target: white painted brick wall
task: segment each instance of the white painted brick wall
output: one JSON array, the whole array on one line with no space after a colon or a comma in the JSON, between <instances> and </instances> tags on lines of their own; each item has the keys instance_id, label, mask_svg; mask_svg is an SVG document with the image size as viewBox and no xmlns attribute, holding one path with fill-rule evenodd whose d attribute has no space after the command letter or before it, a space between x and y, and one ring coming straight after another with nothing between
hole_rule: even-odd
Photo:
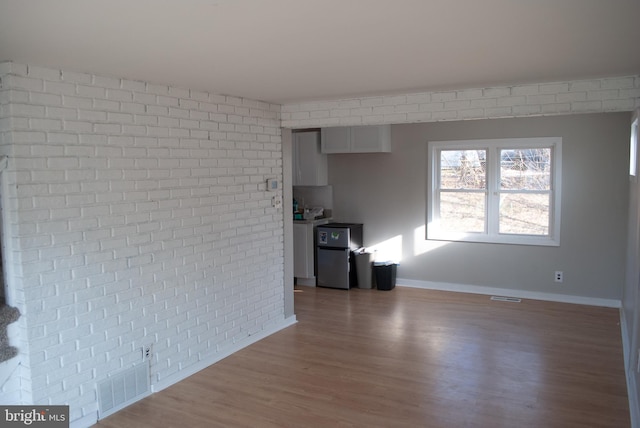
<instances>
[{"instance_id":1,"label":"white painted brick wall","mask_svg":"<svg viewBox=\"0 0 640 428\"><path fill-rule=\"evenodd\" d=\"M20 390L20 374L21 368L17 358L12 359L12 360L0 363L0 402L4 405L18 405L22 404Z\"/></svg>"},{"instance_id":2,"label":"white painted brick wall","mask_svg":"<svg viewBox=\"0 0 640 428\"><path fill-rule=\"evenodd\" d=\"M0 63L0 153L11 158L3 179L9 184L7 226L11 263L10 296L25 316L20 319L22 368L20 382L23 402L70 404L72 420L89 419L96 410L95 382L138 361L142 344L154 344L153 382L161 381L283 320L283 241L282 214L272 209L264 184L267 178L282 178L280 125L292 128L387 123L400 123L630 110L640 107L640 76L409 94L293 104L283 106L149 83L8 63Z\"/></svg>"},{"instance_id":3,"label":"white painted brick wall","mask_svg":"<svg viewBox=\"0 0 640 428\"><path fill-rule=\"evenodd\" d=\"M459 90L453 91L417 93L398 96L357 98L351 99L286 104L282 106L282 126L290 128L324 127L369 124L410 123L478 119L550 115L630 111L640 107L640 75L599 79Z\"/></svg>"},{"instance_id":4,"label":"white painted brick wall","mask_svg":"<svg viewBox=\"0 0 640 428\"><path fill-rule=\"evenodd\" d=\"M9 155L8 170L3 174L9 185L8 206L10 222L7 226L15 276L9 284L23 313L25 342L21 350L26 370L21 380L23 390L34 403L71 404L71 420L89 419L97 410L95 383L140 360L140 347L153 343L152 382L160 381L283 321L283 214L271 207L271 195L265 187L266 178L282 178L280 106L255 101L160 85L3 62L0 66L0 154Z\"/></svg>"}]
</instances>

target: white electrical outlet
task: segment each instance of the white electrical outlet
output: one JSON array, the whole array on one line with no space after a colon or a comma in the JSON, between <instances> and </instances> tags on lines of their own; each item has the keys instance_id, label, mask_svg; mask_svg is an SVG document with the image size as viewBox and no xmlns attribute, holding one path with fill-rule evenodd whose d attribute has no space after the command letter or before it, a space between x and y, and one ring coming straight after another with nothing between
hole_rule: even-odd
<instances>
[{"instance_id":1,"label":"white electrical outlet","mask_svg":"<svg viewBox=\"0 0 640 428\"><path fill-rule=\"evenodd\" d=\"M150 361L152 357L152 345L150 344L143 346L141 350L142 352L142 360L145 361Z\"/></svg>"},{"instance_id":2,"label":"white electrical outlet","mask_svg":"<svg viewBox=\"0 0 640 428\"><path fill-rule=\"evenodd\" d=\"M561 271L556 271L554 277L554 281L558 283L562 283L563 281L563 272Z\"/></svg>"}]
</instances>

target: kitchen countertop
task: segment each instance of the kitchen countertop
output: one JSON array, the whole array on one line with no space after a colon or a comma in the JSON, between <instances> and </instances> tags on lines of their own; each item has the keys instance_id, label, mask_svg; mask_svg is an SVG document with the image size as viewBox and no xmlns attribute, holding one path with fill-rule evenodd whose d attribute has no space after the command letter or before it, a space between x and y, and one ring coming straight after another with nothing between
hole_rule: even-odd
<instances>
[{"instance_id":1,"label":"kitchen countertop","mask_svg":"<svg viewBox=\"0 0 640 428\"><path fill-rule=\"evenodd\" d=\"M325 217L323 218L318 218L311 220L303 220L305 219L299 220L293 220L294 225L295 224L313 224L315 225L320 224L324 224L329 222L332 221L332 217Z\"/></svg>"}]
</instances>

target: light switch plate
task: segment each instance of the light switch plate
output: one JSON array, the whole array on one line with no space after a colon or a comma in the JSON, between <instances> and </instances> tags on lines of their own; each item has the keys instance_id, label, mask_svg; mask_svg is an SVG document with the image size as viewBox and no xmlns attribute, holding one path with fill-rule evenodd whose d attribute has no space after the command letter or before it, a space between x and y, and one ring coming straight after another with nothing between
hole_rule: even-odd
<instances>
[{"instance_id":1,"label":"light switch plate","mask_svg":"<svg viewBox=\"0 0 640 428\"><path fill-rule=\"evenodd\" d=\"M277 179L267 179L266 183L267 191L275 191L279 190L279 183Z\"/></svg>"}]
</instances>

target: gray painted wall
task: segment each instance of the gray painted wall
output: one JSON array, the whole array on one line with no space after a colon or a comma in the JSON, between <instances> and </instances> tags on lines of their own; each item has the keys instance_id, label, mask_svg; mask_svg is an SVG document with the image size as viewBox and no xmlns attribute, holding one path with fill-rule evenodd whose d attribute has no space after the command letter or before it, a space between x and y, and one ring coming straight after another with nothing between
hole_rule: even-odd
<instances>
[{"instance_id":1,"label":"gray painted wall","mask_svg":"<svg viewBox=\"0 0 640 428\"><path fill-rule=\"evenodd\" d=\"M402 256L398 272L398 278L431 282L441 282L608 299L620 300L624 281L627 219L629 190L628 175L628 152L630 112L581 115L393 125L392 130L392 152L388 154L342 154L329 156L329 182L334 187L334 219L365 223L365 246L371 246L390 239L402 240ZM424 240L426 193L427 142L431 140L449 140L556 136L563 137L561 246L557 247L543 247L474 243L447 243ZM553 282L553 274L557 269L564 271L564 282L560 284Z\"/></svg>"}]
</instances>

